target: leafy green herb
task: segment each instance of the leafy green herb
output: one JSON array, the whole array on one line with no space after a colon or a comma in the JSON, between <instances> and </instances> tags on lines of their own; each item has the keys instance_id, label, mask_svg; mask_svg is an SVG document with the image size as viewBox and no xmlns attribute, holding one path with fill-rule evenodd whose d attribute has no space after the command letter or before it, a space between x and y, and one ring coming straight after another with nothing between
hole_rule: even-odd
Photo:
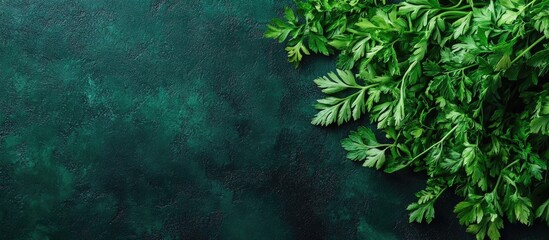
<instances>
[{"instance_id":1,"label":"leafy green herb","mask_svg":"<svg viewBox=\"0 0 549 240\"><path fill-rule=\"evenodd\" d=\"M536 200L532 194L547 184L547 167L549 160L549 40L549 0L445 0L407 0L393 5L380 0L295 0L296 10L286 9L284 19L275 19L269 25L265 36L282 42L287 41L288 60L298 66L304 55L312 54L337 55L337 71L314 81L327 96L319 100L316 107L319 111L311 122L316 125L343 124L366 115L386 135L386 139L378 140L370 129L362 127L342 141L343 148L348 151L347 157L354 161L363 161L365 166L383 170L389 173L408 168L427 173L427 188L417 193L418 201L409 205L410 222L431 222L435 216L434 202L445 192L453 191L464 199L453 209L460 221L478 239L499 239L504 220L530 225L536 218L549 224L549 199Z\"/></svg>"}]
</instances>

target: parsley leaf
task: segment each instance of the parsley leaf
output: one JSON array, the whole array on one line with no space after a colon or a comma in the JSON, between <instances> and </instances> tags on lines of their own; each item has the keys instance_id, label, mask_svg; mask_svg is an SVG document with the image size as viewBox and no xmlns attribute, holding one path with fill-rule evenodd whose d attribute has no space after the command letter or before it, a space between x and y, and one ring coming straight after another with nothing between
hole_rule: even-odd
<instances>
[{"instance_id":1,"label":"parsley leaf","mask_svg":"<svg viewBox=\"0 0 549 240\"><path fill-rule=\"evenodd\" d=\"M408 206L410 222L431 222L435 217L435 203L446 190L451 190L463 199L454 209L460 223L479 239L499 239L505 220L531 225L536 217L549 224L549 199L538 205L531 195L547 182L549 154L549 0L469 0L465 1L407 0L394 4L378 0L295 0L296 10L286 9L283 19L274 19L267 27L265 37L287 42L288 59L296 66L307 54L337 55L336 72L313 80L326 96L314 106L319 110L312 120L312 124L325 126L333 124L340 125L367 115L372 124L385 134L388 143L378 141L373 131L366 127L360 127L341 142L350 160L363 161L363 165L390 173L406 168L424 172L428 177L426 188L416 194L418 200Z\"/></svg>"}]
</instances>

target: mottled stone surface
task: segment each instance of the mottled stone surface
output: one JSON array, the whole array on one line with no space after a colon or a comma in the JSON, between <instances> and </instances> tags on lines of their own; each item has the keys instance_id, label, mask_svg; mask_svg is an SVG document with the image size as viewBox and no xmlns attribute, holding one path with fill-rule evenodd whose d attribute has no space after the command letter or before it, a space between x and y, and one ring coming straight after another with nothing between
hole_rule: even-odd
<instances>
[{"instance_id":1,"label":"mottled stone surface","mask_svg":"<svg viewBox=\"0 0 549 240\"><path fill-rule=\"evenodd\" d=\"M314 86L312 79L334 69L334 60L320 57L307 60L298 71L287 63L282 45L261 38L265 23L277 16L290 1L252 0L0 0L0 239L440 239L470 239L451 212L451 204L457 200L445 196L433 224L408 224L405 208L424 181L420 175L405 173L389 175L363 168L345 159L338 142L349 130L366 121L335 129L310 126L309 119L314 115L313 102L322 95ZM535 228L507 226L505 234L510 239L546 239L548 230L537 224Z\"/></svg>"}]
</instances>

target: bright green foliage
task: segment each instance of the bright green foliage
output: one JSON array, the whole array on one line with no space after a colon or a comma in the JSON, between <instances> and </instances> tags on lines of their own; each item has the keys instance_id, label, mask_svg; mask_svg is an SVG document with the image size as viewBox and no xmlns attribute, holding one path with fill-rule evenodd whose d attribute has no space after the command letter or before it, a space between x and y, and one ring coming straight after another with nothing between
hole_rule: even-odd
<instances>
[{"instance_id":1,"label":"bright green foliage","mask_svg":"<svg viewBox=\"0 0 549 240\"><path fill-rule=\"evenodd\" d=\"M357 132L351 132L350 136L342 141L342 145L348 152L347 157L354 161L364 161L364 166L369 167L375 167L379 170L385 162L385 153L388 148L392 145L388 144L381 144L377 141L375 136L373 132L369 129L364 127L360 127Z\"/></svg>"},{"instance_id":2,"label":"bright green foliage","mask_svg":"<svg viewBox=\"0 0 549 240\"><path fill-rule=\"evenodd\" d=\"M426 189L417 193L418 201L408 206L411 222L431 222L435 216L434 203L445 190L452 190L464 199L454 207L461 224L479 239L499 239L504 220L530 225L537 218L549 224L549 199L534 200L533 193L547 182L547 165L549 161L549 40L549 0L494 0L490 1L470 0L408 0L394 5L376 0L296 0L297 11L286 9L284 19L273 20L264 36L287 42L288 60L297 65L305 54L337 55L337 71L314 81L327 96L316 105L319 111L311 122L316 125L342 124L365 115L385 133L386 139L378 140L370 129L362 127L341 142L350 160L364 161L364 166L381 169L389 173L409 167L416 171L424 172L429 176Z\"/></svg>"}]
</instances>

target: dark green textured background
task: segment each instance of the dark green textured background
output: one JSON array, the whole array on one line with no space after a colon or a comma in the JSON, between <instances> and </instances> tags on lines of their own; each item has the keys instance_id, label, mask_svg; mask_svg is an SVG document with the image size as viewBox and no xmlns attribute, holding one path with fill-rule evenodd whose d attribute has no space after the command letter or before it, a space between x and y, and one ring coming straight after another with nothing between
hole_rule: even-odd
<instances>
[{"instance_id":1,"label":"dark green textured background","mask_svg":"<svg viewBox=\"0 0 549 240\"><path fill-rule=\"evenodd\" d=\"M282 45L261 38L266 22L280 14L289 1L259 0L127 0L0 0L0 239L439 239L469 239L451 212L451 204L457 200L445 196L433 224L408 224L405 208L414 198L413 193L422 187L422 176L409 173L389 175L363 168L345 159L339 142L357 123L336 129L310 126L309 119L314 115L313 102L322 95L314 86L312 79L334 69L333 59L309 58L298 71L287 63ZM511 239L547 239L547 229L538 224L533 228L506 225L505 235Z\"/></svg>"}]
</instances>

